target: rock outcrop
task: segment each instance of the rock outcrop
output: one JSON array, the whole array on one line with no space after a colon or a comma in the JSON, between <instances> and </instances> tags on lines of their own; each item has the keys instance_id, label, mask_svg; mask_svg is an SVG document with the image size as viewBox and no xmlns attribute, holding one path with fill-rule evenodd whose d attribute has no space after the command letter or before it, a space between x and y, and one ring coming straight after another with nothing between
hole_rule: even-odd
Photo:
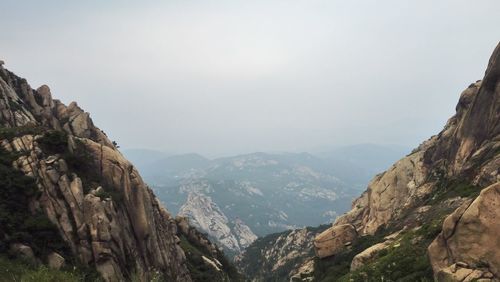
<instances>
[{"instance_id":1,"label":"rock outcrop","mask_svg":"<svg viewBox=\"0 0 500 282\"><path fill-rule=\"evenodd\" d=\"M353 202L352 210L337 219L329 233L340 225L353 224L361 235L373 235L379 230L395 224L413 210L417 210L431 199L447 193L452 194L454 189L459 189L459 184L454 187L452 183L463 183L481 188L500 181L500 86L499 82L500 72L500 45L495 50L490 60L484 79L472 84L461 94L459 102L456 108L456 115L449 120L442 132L426 141L410 154L393 165L390 169L374 178L369 185L366 192ZM321 257L337 254L339 249L332 247L330 252L322 252ZM339 234L340 239L345 234ZM317 248L318 252L322 250Z\"/></svg>"},{"instance_id":2,"label":"rock outcrop","mask_svg":"<svg viewBox=\"0 0 500 282\"><path fill-rule=\"evenodd\" d=\"M185 217L189 218L191 225L208 234L213 240L219 244L229 253L234 254L238 254L250 244L257 239L257 236L252 232L250 228L239 219L232 220L228 218L215 202L208 196L200 192L189 192L188 197L186 202L179 211L179 216Z\"/></svg>"},{"instance_id":3,"label":"rock outcrop","mask_svg":"<svg viewBox=\"0 0 500 282\"><path fill-rule=\"evenodd\" d=\"M445 219L443 226L443 230L429 247L429 255L436 278L440 281L471 281L472 279L500 277L500 254L499 250L500 246L500 224L498 224L500 212L500 182L482 190L480 195L472 202L465 203L453 213Z\"/></svg>"},{"instance_id":4,"label":"rock outcrop","mask_svg":"<svg viewBox=\"0 0 500 282\"><path fill-rule=\"evenodd\" d=\"M401 232L401 231L385 237L383 242L375 244L354 256L351 263L350 271L355 271L365 265L375 260L379 256L381 252L388 249L397 239Z\"/></svg>"},{"instance_id":5,"label":"rock outcrop","mask_svg":"<svg viewBox=\"0 0 500 282\"><path fill-rule=\"evenodd\" d=\"M314 238L314 244L316 251L318 257L323 258L339 252L343 250L353 242L359 236L354 226L349 224L344 224L342 225L338 225L328 229Z\"/></svg>"},{"instance_id":6,"label":"rock outcrop","mask_svg":"<svg viewBox=\"0 0 500 282\"><path fill-rule=\"evenodd\" d=\"M188 267L193 275L192 276L193 280L198 281L219 281L224 282L235 281L233 282L243 281L243 279L236 269L226 258L223 253L216 245L211 242L205 234L201 233L194 227L190 226L187 218L179 216L175 219L179 228L177 234L181 241L180 244L185 252L187 260Z\"/></svg>"},{"instance_id":7,"label":"rock outcrop","mask_svg":"<svg viewBox=\"0 0 500 282\"><path fill-rule=\"evenodd\" d=\"M52 97L49 87L43 86L34 91L27 82L0 66L0 124L3 133L0 139L0 144L6 150L19 156L13 165L27 175L35 179L41 195L33 201L31 209L44 211L50 219L58 228L63 239L69 246L73 254L83 263L95 267L107 282L121 280L134 275L143 279L148 279L158 272L169 281L191 281L185 255L178 242L176 222L160 204L153 193L146 185L133 165L126 160L104 133L94 125L88 114L81 109L74 102L67 106Z\"/></svg>"},{"instance_id":8,"label":"rock outcrop","mask_svg":"<svg viewBox=\"0 0 500 282\"><path fill-rule=\"evenodd\" d=\"M323 228L314 229L310 228L304 228L268 235L258 239L253 243L240 255L236 257L236 263L252 281L284 281L288 280L295 281L310 281L314 276L314 255L313 238L325 229Z\"/></svg>"}]
</instances>

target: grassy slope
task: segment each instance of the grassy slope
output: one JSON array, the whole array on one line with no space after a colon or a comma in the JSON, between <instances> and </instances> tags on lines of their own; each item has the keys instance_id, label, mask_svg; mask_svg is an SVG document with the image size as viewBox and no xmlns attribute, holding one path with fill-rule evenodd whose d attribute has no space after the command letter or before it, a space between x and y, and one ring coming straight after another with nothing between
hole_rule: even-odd
<instances>
[{"instance_id":1,"label":"grassy slope","mask_svg":"<svg viewBox=\"0 0 500 282\"><path fill-rule=\"evenodd\" d=\"M76 268L61 270L53 270L43 265L34 265L25 261L11 259L5 256L0 256L0 282L14 281L31 282L56 282L63 281L68 282L93 281L101 281L95 273L91 271L89 272Z\"/></svg>"}]
</instances>

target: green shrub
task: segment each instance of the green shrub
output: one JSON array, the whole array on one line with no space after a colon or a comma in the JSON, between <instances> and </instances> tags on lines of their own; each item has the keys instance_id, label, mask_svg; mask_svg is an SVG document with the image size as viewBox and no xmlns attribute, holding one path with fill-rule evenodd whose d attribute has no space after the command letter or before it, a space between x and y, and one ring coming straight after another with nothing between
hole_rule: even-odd
<instances>
[{"instance_id":1,"label":"green shrub","mask_svg":"<svg viewBox=\"0 0 500 282\"><path fill-rule=\"evenodd\" d=\"M22 136L27 135L36 135L41 134L42 130L43 132L43 127L36 126L32 126L26 125L28 126L12 127L14 128L6 127L0 127L0 139L12 140L13 138Z\"/></svg>"},{"instance_id":2,"label":"green shrub","mask_svg":"<svg viewBox=\"0 0 500 282\"><path fill-rule=\"evenodd\" d=\"M21 105L13 101L9 98L9 106L12 112L13 111L19 111L23 109Z\"/></svg>"},{"instance_id":3,"label":"green shrub","mask_svg":"<svg viewBox=\"0 0 500 282\"><path fill-rule=\"evenodd\" d=\"M51 154L57 154L55 153L63 154L68 152L68 135L63 131L53 130L51 131L47 131L42 137L37 140L38 143L44 152Z\"/></svg>"},{"instance_id":4,"label":"green shrub","mask_svg":"<svg viewBox=\"0 0 500 282\"><path fill-rule=\"evenodd\" d=\"M29 210L29 204L31 200L39 197L40 193L33 178L26 176L21 172L12 167L12 163L17 156L7 151L0 147L0 183L3 183L0 187L0 252L6 251L10 243L17 242L29 244L37 255L45 254L50 250L56 250L63 253L67 252L67 248L59 234L58 230L42 212L32 214Z\"/></svg>"},{"instance_id":5,"label":"green shrub","mask_svg":"<svg viewBox=\"0 0 500 282\"><path fill-rule=\"evenodd\" d=\"M468 181L463 179L452 179L442 178L438 180L436 185L437 187L436 192L432 194L432 198L429 199L428 204L433 205L438 204L444 200L456 197L463 197L461 198L469 197L474 198L478 196L481 190L480 188L472 184Z\"/></svg>"},{"instance_id":6,"label":"green shrub","mask_svg":"<svg viewBox=\"0 0 500 282\"><path fill-rule=\"evenodd\" d=\"M54 270L42 265L37 266L20 260L9 259L4 256L0 256L0 282L14 281L31 282L58 282L62 281L75 282L82 282L86 281L91 282L97 282L103 280L96 274L95 270L83 269L76 267L59 270Z\"/></svg>"},{"instance_id":7,"label":"green shrub","mask_svg":"<svg viewBox=\"0 0 500 282\"><path fill-rule=\"evenodd\" d=\"M96 195L98 197L102 200L109 198L110 198L116 203L122 203L124 200L124 196L122 192L114 190L108 190L104 188L103 189L99 191Z\"/></svg>"},{"instance_id":8,"label":"green shrub","mask_svg":"<svg viewBox=\"0 0 500 282\"><path fill-rule=\"evenodd\" d=\"M36 102L39 106L43 106L43 99L42 95L38 94L38 92L34 91L34 97Z\"/></svg>"},{"instance_id":9,"label":"green shrub","mask_svg":"<svg viewBox=\"0 0 500 282\"><path fill-rule=\"evenodd\" d=\"M236 268L226 257L222 251L217 251L215 257L221 264L222 273L217 271L212 267L207 265L204 261L202 257L212 258L213 256L207 248L195 241L191 240L183 234L178 233L180 240L180 245L186 255L188 269L193 280L194 281L234 281L232 282L245 281ZM208 240L206 236L202 234L198 234L203 238Z\"/></svg>"},{"instance_id":10,"label":"green shrub","mask_svg":"<svg viewBox=\"0 0 500 282\"><path fill-rule=\"evenodd\" d=\"M315 278L319 281L336 281L345 275L349 273L352 259L358 254L369 247L381 242L384 240L385 232L379 232L374 235L363 236L355 240L352 244L350 249L347 249L337 255L323 259L316 258Z\"/></svg>"},{"instance_id":11,"label":"green shrub","mask_svg":"<svg viewBox=\"0 0 500 282\"><path fill-rule=\"evenodd\" d=\"M442 223L444 217L440 216L433 220L422 225L419 229L407 231L399 236L397 242L388 248L378 253L376 259L358 269L332 281L382 281L408 281L433 281L433 272L427 254L427 248L441 230Z\"/></svg>"}]
</instances>

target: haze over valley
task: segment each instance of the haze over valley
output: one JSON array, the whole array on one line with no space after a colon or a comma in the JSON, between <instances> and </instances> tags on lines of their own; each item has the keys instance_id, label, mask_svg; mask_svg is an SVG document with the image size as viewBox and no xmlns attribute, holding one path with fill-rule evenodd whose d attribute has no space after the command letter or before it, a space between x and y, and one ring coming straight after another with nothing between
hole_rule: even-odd
<instances>
[{"instance_id":1,"label":"haze over valley","mask_svg":"<svg viewBox=\"0 0 500 282\"><path fill-rule=\"evenodd\" d=\"M0 43L0 282L414 282L500 282L500 0L369 0L361 1L317 0L117 1L1 0Z\"/></svg>"},{"instance_id":2,"label":"haze over valley","mask_svg":"<svg viewBox=\"0 0 500 282\"><path fill-rule=\"evenodd\" d=\"M384 146L369 144L337 148L333 151L314 155L307 153L255 153L215 159L211 160L197 154L190 154L167 156L160 152L155 153L160 158L149 158L150 150L124 150L125 155L134 163L138 164L138 168L146 181L169 210L174 214L188 217L191 223L201 231L206 233L231 255L240 253L258 237L286 230L331 223L339 215L347 211L353 198L364 189L375 172L381 172L386 169L395 161L410 151L396 146Z\"/></svg>"}]
</instances>

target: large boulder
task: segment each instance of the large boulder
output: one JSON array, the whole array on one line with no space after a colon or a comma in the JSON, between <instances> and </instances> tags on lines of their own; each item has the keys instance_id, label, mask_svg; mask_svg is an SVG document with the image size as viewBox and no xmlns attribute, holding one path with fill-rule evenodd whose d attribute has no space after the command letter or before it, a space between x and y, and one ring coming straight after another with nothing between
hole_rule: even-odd
<instances>
[{"instance_id":1,"label":"large boulder","mask_svg":"<svg viewBox=\"0 0 500 282\"><path fill-rule=\"evenodd\" d=\"M445 219L442 231L429 247L428 251L430 260L437 280L442 281L461 281L467 277L500 279L500 224L498 224L498 218L500 214L500 181L482 190L479 196L473 201L466 202L453 213Z\"/></svg>"},{"instance_id":2,"label":"large boulder","mask_svg":"<svg viewBox=\"0 0 500 282\"><path fill-rule=\"evenodd\" d=\"M320 234L314 239L314 244L316 251L317 257L323 258L331 256L337 254L343 250L348 246L357 238L358 238L358 234L354 226L349 224L344 224L331 227Z\"/></svg>"},{"instance_id":3,"label":"large boulder","mask_svg":"<svg viewBox=\"0 0 500 282\"><path fill-rule=\"evenodd\" d=\"M368 263L374 260L381 251L386 249L391 245L387 242L383 242L374 245L366 249L360 253L355 256L352 261L351 264L350 271L354 271L358 269Z\"/></svg>"},{"instance_id":4,"label":"large boulder","mask_svg":"<svg viewBox=\"0 0 500 282\"><path fill-rule=\"evenodd\" d=\"M47 257L47 261L48 265L50 268L58 270L62 268L65 264L65 259L59 254L55 252L51 252Z\"/></svg>"},{"instance_id":5,"label":"large boulder","mask_svg":"<svg viewBox=\"0 0 500 282\"><path fill-rule=\"evenodd\" d=\"M10 249L9 250L10 254L17 258L18 258L31 262L36 262L36 258L33 251L31 247L20 243L15 243L10 245Z\"/></svg>"}]
</instances>

